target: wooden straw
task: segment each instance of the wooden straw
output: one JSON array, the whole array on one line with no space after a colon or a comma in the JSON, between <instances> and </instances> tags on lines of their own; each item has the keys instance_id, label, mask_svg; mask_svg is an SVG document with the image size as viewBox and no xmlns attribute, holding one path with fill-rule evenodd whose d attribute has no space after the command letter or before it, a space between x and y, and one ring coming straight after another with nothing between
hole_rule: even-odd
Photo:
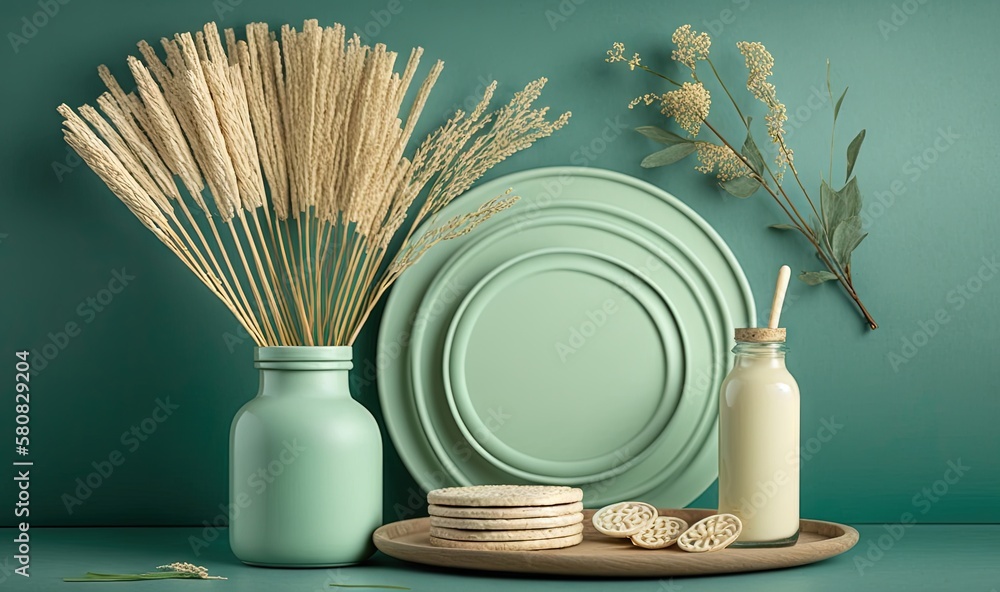
<instances>
[{"instance_id":1,"label":"wooden straw","mask_svg":"<svg viewBox=\"0 0 1000 592\"><path fill-rule=\"evenodd\" d=\"M768 328L777 328L778 326L784 300L790 277L791 271L789 265L783 265L779 271L769 319Z\"/></svg>"}]
</instances>

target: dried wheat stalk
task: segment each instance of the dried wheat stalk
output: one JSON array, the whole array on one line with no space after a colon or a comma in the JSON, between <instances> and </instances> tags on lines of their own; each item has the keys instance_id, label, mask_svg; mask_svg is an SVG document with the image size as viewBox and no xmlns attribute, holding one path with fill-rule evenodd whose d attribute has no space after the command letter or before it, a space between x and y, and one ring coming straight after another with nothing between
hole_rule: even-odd
<instances>
[{"instance_id":1,"label":"dried wheat stalk","mask_svg":"<svg viewBox=\"0 0 1000 592\"><path fill-rule=\"evenodd\" d=\"M221 37L215 25L161 40L165 60L145 41L138 45L143 59L127 59L138 92L126 93L104 65L98 71L109 90L97 99L98 109L86 104L76 111L61 105L66 140L124 204L227 306L259 345L352 345L374 305L396 279L436 242L461 236L517 200L507 192L469 214L456 216L416 236L417 225L436 220L437 213L496 164L565 125L570 113L548 121L546 108L532 109L546 81L534 81L497 112L487 112L496 85L492 84L471 114L460 111L427 137L410 157L404 155L419 116L444 64L434 63L404 115L404 98L416 75L422 51L414 48L401 72L395 70L397 54L378 43L373 49L346 35L344 26L321 27L310 19L300 31L285 25L277 35L261 22L246 26L246 40L238 40L230 28ZM407 213L426 189L426 199L412 216ZM404 234L402 245L393 250L393 237Z\"/></svg>"}]
</instances>

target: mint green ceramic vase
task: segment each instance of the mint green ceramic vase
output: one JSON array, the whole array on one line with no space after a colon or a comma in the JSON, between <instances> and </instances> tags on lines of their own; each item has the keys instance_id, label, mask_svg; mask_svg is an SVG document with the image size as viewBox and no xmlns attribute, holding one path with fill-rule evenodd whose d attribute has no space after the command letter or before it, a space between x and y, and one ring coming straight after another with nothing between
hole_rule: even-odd
<instances>
[{"instance_id":1,"label":"mint green ceramic vase","mask_svg":"<svg viewBox=\"0 0 1000 592\"><path fill-rule=\"evenodd\" d=\"M350 396L348 374L352 366L352 347L295 347L263 347L255 349L255 365L260 371L260 387L257 396L241 408L232 423L230 439L230 542L234 555L247 564L276 567L322 567L352 565L367 559L374 551L371 534L381 524L382 498L382 447L379 427L370 413Z\"/></svg>"}]
</instances>

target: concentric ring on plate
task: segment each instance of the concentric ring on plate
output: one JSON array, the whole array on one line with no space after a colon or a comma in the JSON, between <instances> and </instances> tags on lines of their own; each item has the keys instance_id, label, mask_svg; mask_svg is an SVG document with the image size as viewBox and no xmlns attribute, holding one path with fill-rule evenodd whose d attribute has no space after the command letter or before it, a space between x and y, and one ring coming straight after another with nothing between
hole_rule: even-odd
<instances>
[{"instance_id":1,"label":"concentric ring on plate","mask_svg":"<svg viewBox=\"0 0 1000 592\"><path fill-rule=\"evenodd\" d=\"M529 480L572 483L591 482L609 478L628 469L627 465L619 461L619 450L635 450L634 457L639 457L664 429L676 405L686 372L683 343L675 313L664 294L649 284L639 271L619 260L583 249L539 249L514 258L486 275L467 294L459 306L449 326L443 353L444 385L452 415L466 439L485 459L506 472ZM611 283L622 291L615 299L594 303L598 306L585 314L582 329L571 328L569 343L557 342L555 346L562 361L578 353L576 345L582 348L608 324L614 322L633 301L651 318L655 333L647 343L631 345L648 350L651 357L665 360L664 377L651 390L643 408L627 404L620 395L617 402L628 411L619 416L610 428L618 440L613 446L595 441L593 432L609 431L606 414L587 417L571 412L575 428L561 433L560 449L553 450L550 444L534 445L532 436L524 443L530 452L519 450L516 442L509 443L503 438L505 426L496 420L495 410L488 404L477 409L474 392L488 389L490 384L468 384L466 368L470 351L477 349L472 341L485 310L497 308L496 300L522 283L553 272L585 274L593 281ZM604 378L613 385L622 369L608 367ZM489 327L480 331L480 340L489 339L490 334L512 329ZM575 369L569 367L567 376L548 377L557 383L574 379ZM538 416L533 427L544 430L546 420ZM583 437L571 439L566 436L581 432ZM479 364L493 365L488 356ZM500 323L509 322L501 314ZM538 380L530 375L525 381Z\"/></svg>"},{"instance_id":2,"label":"concentric ring on plate","mask_svg":"<svg viewBox=\"0 0 1000 592\"><path fill-rule=\"evenodd\" d=\"M667 428L674 437L654 442L656 463L630 462L627 469L608 479L584 485L588 506L626 497L640 497L655 504L678 507L692 502L715 478L716 463L714 399L728 355L729 327L751 325L754 313L753 298L737 262L720 237L692 210L662 190L625 175L593 169L562 167L519 172L478 186L440 212L441 219L472 210L510 186L523 198L512 209L485 223L476 233L437 245L397 282L384 311L379 339L378 376L379 395L388 431L402 460L424 489L460 484L526 481L490 465L462 436L444 399L441 360L434 361L430 349L441 355L447 331L438 325L450 322L456 308L469 289L493 268L487 269L463 285L450 286L444 294L446 302L422 306L423 296L457 253L476 247L491 230L513 222L520 232L528 229L559 211L620 227L680 268L680 282L699 292L708 309L703 329L683 327L685 333L709 333L713 360L698 363L694 376L687 377L681 403L700 409L690 431ZM433 406L429 409L419 409L413 378L437 373L438 385L427 393ZM522 246L527 251L561 246L545 242ZM568 244L607 254L602 244ZM504 261L524 252L507 255ZM663 292L673 298L672 289Z\"/></svg>"},{"instance_id":3,"label":"concentric ring on plate","mask_svg":"<svg viewBox=\"0 0 1000 592\"><path fill-rule=\"evenodd\" d=\"M604 249L622 253L622 249L658 283L674 287L674 299L688 298L688 305L680 307L695 329L683 331L689 338L685 345L696 357L691 360L695 368L708 369L721 381L721 354L719 350L719 331L710 308L690 277L666 251L675 249L662 240L657 244L625 213L609 207L594 214L576 204L574 209L562 204L542 212L527 228L521 228L515 218L484 232L468 251L455 254L441 270L424 296L418 318L439 318L441 322L420 324L414 332L410 360L411 381L419 417L431 446L452 477L462 484L485 482L507 482L525 477L482 466L482 459L471 450L476 448L446 414L446 410L438 395L445 387L438 374L443 353L437 344L442 341L446 319L453 316L466 287L506 260L504 245L517 251L543 245L600 243ZM628 474L616 474L593 481L572 481L553 476L535 482L568 483L583 487L591 504L643 494L664 480L664 466L668 467L667 477L683 469L696 453L710 426L715 421L716 397L705 397L696 384L690 382L683 387L687 396L681 400L682 420L671 422L656 441L654 447L639 451L624 447L614 449L616 466L624 466ZM648 358L646 374L658 371L660 360ZM462 289L460 293L443 296L445 287L450 290ZM482 264L480 268L469 271L470 262ZM473 274L471 279L455 274L463 271ZM543 445L553 439L541 436ZM497 368L508 366L497 360ZM654 450L661 454L651 459Z\"/></svg>"}]
</instances>

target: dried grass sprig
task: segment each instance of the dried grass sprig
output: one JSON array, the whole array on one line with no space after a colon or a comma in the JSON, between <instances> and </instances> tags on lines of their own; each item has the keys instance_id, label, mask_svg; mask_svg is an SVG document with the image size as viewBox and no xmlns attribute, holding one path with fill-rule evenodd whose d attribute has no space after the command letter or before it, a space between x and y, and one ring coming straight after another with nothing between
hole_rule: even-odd
<instances>
[{"instance_id":1,"label":"dried grass sprig","mask_svg":"<svg viewBox=\"0 0 1000 592\"><path fill-rule=\"evenodd\" d=\"M418 87L408 108L403 102L416 78L423 50L413 49L400 73L396 69L397 55L383 45L365 46L341 25L321 27L311 19L299 30L286 25L274 33L264 22L247 25L245 40L209 22L202 30L162 39L163 60L146 41L137 45L142 58L128 57L137 92L127 93L104 65L98 71L109 90L97 99L97 108L85 104L75 111L61 104L65 139L129 209L160 240L228 307L258 345L352 345L375 304L397 278L436 243L462 236L515 202L509 191L471 213L438 222L437 214L497 163L566 125L570 113L549 120L547 108L532 108L547 80L533 81L496 112L488 111L497 83L492 83L471 113L459 111L406 156L417 122L444 64L436 61ZM413 215L411 206L425 193L426 199ZM393 252L394 238L405 232L401 245ZM419 225L431 225L431 230L417 234Z\"/></svg>"},{"instance_id":2,"label":"dried grass sprig","mask_svg":"<svg viewBox=\"0 0 1000 592\"><path fill-rule=\"evenodd\" d=\"M119 574L88 572L82 577L63 578L63 582L110 582L179 579L200 580L227 580L227 577L209 575L207 568L184 562L177 562L157 567L158 571L135 574Z\"/></svg>"}]
</instances>

